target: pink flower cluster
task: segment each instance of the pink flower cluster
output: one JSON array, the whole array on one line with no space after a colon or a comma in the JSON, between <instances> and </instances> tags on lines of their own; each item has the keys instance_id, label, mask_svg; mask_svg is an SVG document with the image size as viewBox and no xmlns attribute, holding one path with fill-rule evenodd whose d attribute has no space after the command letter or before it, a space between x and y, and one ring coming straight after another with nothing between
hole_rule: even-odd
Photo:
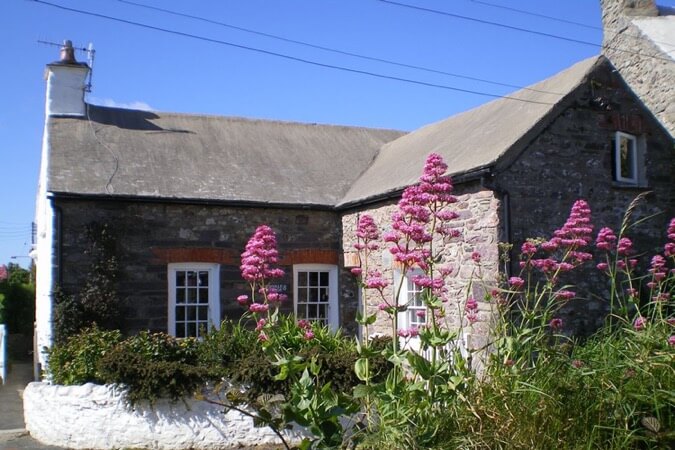
<instances>
[{"instance_id":1,"label":"pink flower cluster","mask_svg":"<svg viewBox=\"0 0 675 450\"><path fill-rule=\"evenodd\" d=\"M591 243L593 227L591 223L591 211L587 202L583 200L577 200L573 205L569 216L565 224L559 229L554 231L554 237L540 244L539 248L550 254L559 251L563 252L563 260L558 260L551 256L544 258L533 258L537 250L537 245L529 240L521 246L521 269L530 265L547 274L552 274L556 272L566 272L583 263L592 259L592 254L582 250Z\"/></svg>"},{"instance_id":2,"label":"pink flower cluster","mask_svg":"<svg viewBox=\"0 0 675 450\"><path fill-rule=\"evenodd\" d=\"M667 235L669 242L665 243L664 254L667 257L675 257L675 218L671 218L667 231Z\"/></svg>"},{"instance_id":3,"label":"pink flower cluster","mask_svg":"<svg viewBox=\"0 0 675 450\"><path fill-rule=\"evenodd\" d=\"M412 327L408 329L399 329L396 334L400 337L405 338L413 338L418 336L419 334L419 329L415 327Z\"/></svg>"},{"instance_id":4,"label":"pink flower cluster","mask_svg":"<svg viewBox=\"0 0 675 450\"><path fill-rule=\"evenodd\" d=\"M364 282L366 288L371 289L382 290L390 284L389 280L382 276L381 272L377 270L369 270L366 278Z\"/></svg>"},{"instance_id":5,"label":"pink flower cluster","mask_svg":"<svg viewBox=\"0 0 675 450\"><path fill-rule=\"evenodd\" d=\"M273 267L278 261L277 241L273 230L268 225L260 225L248 242L242 255L242 263L240 267L242 276L246 280L252 283L265 279L280 278L285 274L282 269Z\"/></svg>"},{"instance_id":6,"label":"pink flower cluster","mask_svg":"<svg viewBox=\"0 0 675 450\"><path fill-rule=\"evenodd\" d=\"M448 225L449 221L457 218L457 214L446 209L448 205L457 201L451 193L453 189L451 177L444 175L447 170L447 166L440 155L432 153L427 158L419 184L406 188L398 204L398 209L392 216L392 230L383 236L384 240L392 244L390 250L395 260L407 267L418 266L424 270L428 268L427 260L431 255L424 245L432 241L434 232L444 236L454 237L458 234L456 230ZM433 218L436 225L435 230L431 230L429 225Z\"/></svg>"},{"instance_id":7,"label":"pink flower cluster","mask_svg":"<svg viewBox=\"0 0 675 450\"><path fill-rule=\"evenodd\" d=\"M465 303L465 307L466 317L469 323L472 324L478 321L478 303L474 297L469 297Z\"/></svg>"},{"instance_id":8,"label":"pink flower cluster","mask_svg":"<svg viewBox=\"0 0 675 450\"><path fill-rule=\"evenodd\" d=\"M355 233L359 240L354 246L358 251L366 248L370 250L376 250L378 247L377 243L373 242L379 238L379 230L372 217L368 214L364 214L359 217L356 233Z\"/></svg>"},{"instance_id":9,"label":"pink flower cluster","mask_svg":"<svg viewBox=\"0 0 675 450\"><path fill-rule=\"evenodd\" d=\"M560 318L553 318L549 323L550 328L554 331L560 331L563 327L563 320Z\"/></svg>"}]
</instances>

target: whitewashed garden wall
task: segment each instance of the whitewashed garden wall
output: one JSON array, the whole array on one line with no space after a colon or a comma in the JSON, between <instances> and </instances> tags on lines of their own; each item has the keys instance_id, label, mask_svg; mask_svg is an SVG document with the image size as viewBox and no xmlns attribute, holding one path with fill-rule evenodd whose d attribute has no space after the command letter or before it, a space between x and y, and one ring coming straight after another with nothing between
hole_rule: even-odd
<instances>
[{"instance_id":1,"label":"whitewashed garden wall","mask_svg":"<svg viewBox=\"0 0 675 450\"><path fill-rule=\"evenodd\" d=\"M211 450L227 448L249 448L259 445L281 443L270 428L254 428L252 419L236 411L222 412L223 408L201 401L188 399L174 403L162 399L154 405L138 405L132 409L126 405L121 392L108 385L97 385L89 383L79 386L64 386L35 382L28 385L24 392L24 410L26 427L33 438L45 444L76 449L104 449L137 448L159 450ZM300 432L286 435L290 441L301 440Z\"/></svg>"}]
</instances>

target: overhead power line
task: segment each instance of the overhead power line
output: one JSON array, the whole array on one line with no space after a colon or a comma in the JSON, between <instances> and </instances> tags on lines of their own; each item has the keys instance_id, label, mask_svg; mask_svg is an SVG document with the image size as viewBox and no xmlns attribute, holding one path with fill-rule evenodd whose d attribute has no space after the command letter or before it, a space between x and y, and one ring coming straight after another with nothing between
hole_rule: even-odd
<instances>
[{"instance_id":1,"label":"overhead power line","mask_svg":"<svg viewBox=\"0 0 675 450\"><path fill-rule=\"evenodd\" d=\"M325 63L267 50L226 41L165 28L84 10L69 7L41 0L30 0L30 1L63 10L117 22L175 35L254 52L277 57L305 64L352 73L418 85L471 94L495 98L501 98L528 103L548 105L553 105L554 103L524 99L510 96L496 94L480 91L460 88L452 86L410 79L331 64Z\"/></svg>"},{"instance_id":2,"label":"overhead power line","mask_svg":"<svg viewBox=\"0 0 675 450\"><path fill-rule=\"evenodd\" d=\"M583 23L561 18L538 13L521 9L511 7L480 0L468 0L470 2L486 6L510 11L525 15L542 18L553 21L601 31L610 33L617 36L620 32L614 31L609 31L614 29L609 27L605 28L599 26L595 26ZM670 45L670 43L666 42L653 40L647 37L639 35L635 35L626 33L625 36L633 39L647 41L652 41L659 44Z\"/></svg>"},{"instance_id":3,"label":"overhead power line","mask_svg":"<svg viewBox=\"0 0 675 450\"><path fill-rule=\"evenodd\" d=\"M204 22L277 40L320 50L376 62L438 74L490 84L507 87L557 95L561 95L560 93L536 89L524 86L512 84L461 74L444 71L437 69L390 60L319 45L304 41L296 40L273 34L238 26L207 18L145 4L127 0L115 0L118 2L165 13L168 14Z\"/></svg>"},{"instance_id":4,"label":"overhead power line","mask_svg":"<svg viewBox=\"0 0 675 450\"><path fill-rule=\"evenodd\" d=\"M602 27L595 26L561 18L556 17L533 12L525 10L497 4L479 0L467 0L473 3L479 4L491 7L510 11L515 12L522 14L546 19L559 22L573 25L590 29L593 29L603 31Z\"/></svg>"},{"instance_id":5,"label":"overhead power line","mask_svg":"<svg viewBox=\"0 0 675 450\"><path fill-rule=\"evenodd\" d=\"M483 24L512 30L532 34L570 42L594 47L603 48L603 44L598 44L594 42L582 40L545 32L524 28L474 17L467 16L439 10L399 2L390 0L375 0L383 3L398 7L410 9L454 18ZM605 48L625 53L637 55L671 62L671 59L657 56L616 47L606 46Z\"/></svg>"}]
</instances>

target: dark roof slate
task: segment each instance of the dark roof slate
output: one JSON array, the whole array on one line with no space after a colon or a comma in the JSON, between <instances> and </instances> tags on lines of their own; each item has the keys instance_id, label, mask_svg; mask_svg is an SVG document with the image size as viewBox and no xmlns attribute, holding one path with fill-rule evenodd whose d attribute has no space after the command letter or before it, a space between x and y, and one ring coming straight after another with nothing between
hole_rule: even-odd
<instances>
[{"instance_id":1,"label":"dark roof slate","mask_svg":"<svg viewBox=\"0 0 675 450\"><path fill-rule=\"evenodd\" d=\"M48 123L50 158L48 169L48 191L69 194L109 195L174 199L187 199L334 206L362 172L372 161L379 148L385 143L401 136L399 131L197 115L174 114L122 109L89 105L89 118L50 117Z\"/></svg>"}]
</instances>

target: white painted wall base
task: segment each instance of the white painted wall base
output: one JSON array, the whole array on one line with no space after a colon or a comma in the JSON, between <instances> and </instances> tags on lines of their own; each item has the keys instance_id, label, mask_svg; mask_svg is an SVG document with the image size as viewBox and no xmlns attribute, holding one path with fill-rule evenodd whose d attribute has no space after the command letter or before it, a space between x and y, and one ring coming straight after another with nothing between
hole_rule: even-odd
<instances>
[{"instance_id":1,"label":"white painted wall base","mask_svg":"<svg viewBox=\"0 0 675 450\"><path fill-rule=\"evenodd\" d=\"M26 426L32 437L45 444L76 449L102 449L137 448L157 450L210 450L241 447L249 448L258 445L280 443L278 437L268 428L254 428L251 419L235 411L222 414L222 408L200 401L191 399L173 404L165 400L158 401L154 406L138 405L133 411L125 405L122 394L109 385L102 386L89 383L81 386L64 386L36 382L28 384L24 392L24 411ZM299 432L286 433L289 442L301 440L302 436Z\"/></svg>"}]
</instances>

